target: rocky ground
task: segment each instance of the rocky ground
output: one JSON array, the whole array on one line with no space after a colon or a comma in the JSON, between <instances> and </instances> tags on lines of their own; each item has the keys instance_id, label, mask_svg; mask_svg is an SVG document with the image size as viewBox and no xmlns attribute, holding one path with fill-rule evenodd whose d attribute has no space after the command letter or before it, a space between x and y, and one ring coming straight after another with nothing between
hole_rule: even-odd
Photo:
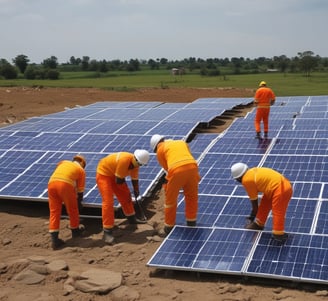
<instances>
[{"instance_id":1,"label":"rocky ground","mask_svg":"<svg viewBox=\"0 0 328 301\"><path fill-rule=\"evenodd\" d=\"M326 300L328 296L327 287L281 281L178 271L168 271L149 268L146 264L159 246L162 240L157 234L157 229L163 225L163 194L160 189L155 196L143 203L149 223L132 227L127 224L125 219L116 218L115 236L117 243L110 247L102 242L101 219L81 219L86 228L84 238L72 239L67 220L62 219L60 235L66 242L66 246L62 249L54 251L50 248L50 238L47 231L49 213L46 203L25 202L14 200L0 200L0 300L48 301L57 300L121 300L210 300L232 300L247 301L278 300L291 301ZM4 126L31 117L62 111L67 107L81 106L100 101L144 101L189 102L202 97L252 97L255 91L234 89L145 89L128 92L120 92L90 89L22 88L0 88L0 125ZM229 125L234 116L229 116L209 130L219 132Z\"/></svg>"}]
</instances>

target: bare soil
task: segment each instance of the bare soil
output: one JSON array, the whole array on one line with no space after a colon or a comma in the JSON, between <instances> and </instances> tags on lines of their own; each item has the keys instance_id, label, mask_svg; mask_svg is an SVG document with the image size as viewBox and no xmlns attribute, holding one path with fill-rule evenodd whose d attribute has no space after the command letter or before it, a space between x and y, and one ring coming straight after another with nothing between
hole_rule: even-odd
<instances>
[{"instance_id":1,"label":"bare soil","mask_svg":"<svg viewBox=\"0 0 328 301\"><path fill-rule=\"evenodd\" d=\"M327 288L316 285L270 280L180 271L168 271L150 268L145 265L162 242L155 237L156 229L163 225L163 195L160 189L156 196L146 201L144 205L149 224L139 225L137 229L129 227L124 219L116 219L115 237L117 242L114 246L107 246L102 243L101 219L81 219L86 228L85 237L72 240L67 219L62 219L60 235L66 242L66 246L61 250L53 251L50 246L50 238L48 232L48 208L46 203L34 203L11 200L0 200L0 300L34 300L112 300L110 295L97 295L81 292L77 290L67 293L64 289L65 278L48 275L44 281L36 285L28 285L17 282L14 278L18 271L18 261L39 255L50 261L56 259L65 260L71 271L80 272L96 267L108 269L122 273L125 285L139 293L139 300L238 300L242 301L283 300L297 300L302 301L315 300L326 300L328 296L323 293ZM32 117L63 111L65 107L82 106L100 101L150 101L173 102L191 102L202 97L252 97L255 91L235 89L144 89L128 92L119 92L94 89L20 88L0 88L0 127ZM226 128L235 117L243 114L252 108L245 108L231 115L223 117L209 130L219 132Z\"/></svg>"}]
</instances>

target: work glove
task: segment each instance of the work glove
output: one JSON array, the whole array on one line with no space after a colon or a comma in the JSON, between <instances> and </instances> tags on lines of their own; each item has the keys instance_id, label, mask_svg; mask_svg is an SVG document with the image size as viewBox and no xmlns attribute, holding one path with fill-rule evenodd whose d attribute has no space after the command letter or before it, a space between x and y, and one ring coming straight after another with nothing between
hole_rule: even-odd
<instances>
[{"instance_id":1,"label":"work glove","mask_svg":"<svg viewBox=\"0 0 328 301\"><path fill-rule=\"evenodd\" d=\"M83 197L83 192L81 192L77 194L77 199L79 212L81 212L83 208L83 203L82 205Z\"/></svg>"},{"instance_id":2,"label":"work glove","mask_svg":"<svg viewBox=\"0 0 328 301\"><path fill-rule=\"evenodd\" d=\"M250 222L250 223L254 221L256 216L257 215L253 212L255 211L251 211L250 215L245 218Z\"/></svg>"},{"instance_id":3,"label":"work glove","mask_svg":"<svg viewBox=\"0 0 328 301\"><path fill-rule=\"evenodd\" d=\"M285 234L279 235L273 234L272 237L275 241L281 244L285 243L288 237L288 234L287 233L283 233Z\"/></svg>"}]
</instances>

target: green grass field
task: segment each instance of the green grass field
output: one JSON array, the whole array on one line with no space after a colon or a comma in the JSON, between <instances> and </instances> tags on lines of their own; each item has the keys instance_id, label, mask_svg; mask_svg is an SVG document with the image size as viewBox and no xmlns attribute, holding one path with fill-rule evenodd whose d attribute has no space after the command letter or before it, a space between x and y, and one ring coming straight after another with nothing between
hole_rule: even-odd
<instances>
[{"instance_id":1,"label":"green grass field","mask_svg":"<svg viewBox=\"0 0 328 301\"><path fill-rule=\"evenodd\" d=\"M208 88L213 88L226 87L256 89L260 81L264 80L273 89L277 96L324 95L328 95L328 73L312 73L310 77L306 77L302 74L298 73L289 73L285 74L279 73L250 74L244 75L231 75L211 77L205 77L195 73L190 73L180 76L172 76L169 70L156 70L154 71L146 70L137 72L110 72L106 74L102 74L94 72L61 72L59 80L27 80L22 78L15 80L0 80L0 86L4 87L9 86L33 86L56 87L74 88L83 87L90 87L115 90L127 91L135 89L148 87L159 88L177 88L181 87Z\"/></svg>"}]
</instances>

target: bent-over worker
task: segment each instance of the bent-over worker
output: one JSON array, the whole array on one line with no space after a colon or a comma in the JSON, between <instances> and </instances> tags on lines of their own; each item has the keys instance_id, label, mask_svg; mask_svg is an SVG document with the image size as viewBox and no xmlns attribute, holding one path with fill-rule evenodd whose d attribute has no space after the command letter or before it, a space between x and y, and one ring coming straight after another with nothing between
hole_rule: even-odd
<instances>
[{"instance_id":1,"label":"bent-over worker","mask_svg":"<svg viewBox=\"0 0 328 301\"><path fill-rule=\"evenodd\" d=\"M288 179L278 172L270 168L262 167L257 167L249 168L245 163L234 163L231 168L232 177L243 185L248 195L251 202L252 208L251 214L248 218L251 222L245 227L248 229L263 230L268 216L272 209L273 223L272 233L274 239L281 242L284 242L288 236L284 229L286 212L288 207L289 202L292 196L293 192L292 186ZM263 194L260 202L258 205L258 195L260 192Z\"/></svg>"},{"instance_id":2,"label":"bent-over worker","mask_svg":"<svg viewBox=\"0 0 328 301\"><path fill-rule=\"evenodd\" d=\"M82 233L82 229L79 228L80 223L79 214L79 206L81 206L83 199L83 194L85 187L85 183L86 175L85 171L86 161L83 155L79 155L74 156L73 161L66 160L60 161L50 178L48 184L48 192L50 216L49 221L49 231L51 235L52 245L53 250L57 249L63 245L64 241L58 238L59 235L60 221L62 209L62 204L64 204L70 220L70 228L72 233L72 237L79 237Z\"/></svg>"},{"instance_id":3,"label":"bent-over worker","mask_svg":"<svg viewBox=\"0 0 328 301\"><path fill-rule=\"evenodd\" d=\"M165 198L164 208L165 212L164 231L167 236L175 225L176 219L177 201L180 189L182 189L185 197L185 215L187 226L196 226L198 206L198 186L200 179L197 162L194 158L187 143L182 140L175 140L165 139L165 137L158 134L151 136L150 145L152 149L156 154L159 165L166 171Z\"/></svg>"},{"instance_id":4,"label":"bent-over worker","mask_svg":"<svg viewBox=\"0 0 328 301\"><path fill-rule=\"evenodd\" d=\"M114 241L113 233L114 221L114 195L116 196L119 203L121 204L123 212L127 218L130 224L138 224L145 223L145 221L138 219L136 216L130 190L126 182L125 177L130 176L132 183L135 200L139 197L139 167L147 164L149 160L149 155L148 151L140 149L136 149L133 154L128 152L119 152L108 155L100 160L97 167L96 180L97 186L102 198L102 221L104 234L103 239L106 244L112 244Z\"/></svg>"}]
</instances>

